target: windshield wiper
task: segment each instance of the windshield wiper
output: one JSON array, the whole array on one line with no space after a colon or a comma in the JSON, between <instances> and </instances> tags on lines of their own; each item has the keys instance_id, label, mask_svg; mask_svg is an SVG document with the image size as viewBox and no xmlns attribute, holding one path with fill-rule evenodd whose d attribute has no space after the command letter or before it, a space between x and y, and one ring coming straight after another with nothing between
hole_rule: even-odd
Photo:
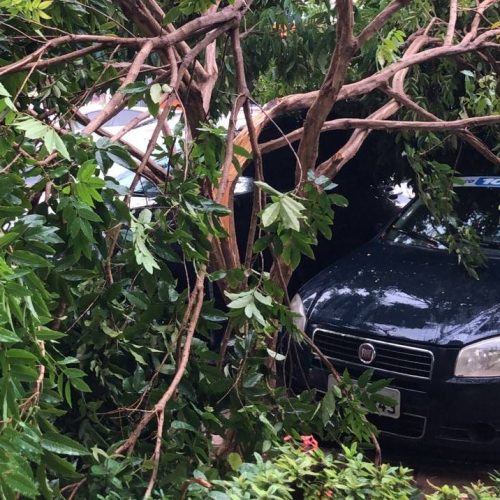
<instances>
[{"instance_id":1,"label":"windshield wiper","mask_svg":"<svg viewBox=\"0 0 500 500\"><path fill-rule=\"evenodd\" d=\"M442 241L433 238L425 234L417 232L418 231L409 230L401 228L393 227L398 233L403 234L417 240L423 241L428 243L437 248L441 247L444 245Z\"/></svg>"}]
</instances>

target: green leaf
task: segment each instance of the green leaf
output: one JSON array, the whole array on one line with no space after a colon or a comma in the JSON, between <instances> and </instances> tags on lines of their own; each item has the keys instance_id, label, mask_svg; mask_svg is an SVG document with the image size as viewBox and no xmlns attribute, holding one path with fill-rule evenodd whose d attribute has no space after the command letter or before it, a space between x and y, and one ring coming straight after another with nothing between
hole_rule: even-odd
<instances>
[{"instance_id":1,"label":"green leaf","mask_svg":"<svg viewBox=\"0 0 500 500\"><path fill-rule=\"evenodd\" d=\"M49 153L53 152L54 150L58 152L64 158L69 160L70 158L69 153L64 143L60 137L54 129L49 129L43 138L45 147Z\"/></svg>"},{"instance_id":2,"label":"green leaf","mask_svg":"<svg viewBox=\"0 0 500 500\"><path fill-rule=\"evenodd\" d=\"M328 422L329 422L335 411L336 406L335 395L332 387L330 387L326 393L321 403L321 417L323 425L326 426Z\"/></svg>"},{"instance_id":3,"label":"green leaf","mask_svg":"<svg viewBox=\"0 0 500 500\"><path fill-rule=\"evenodd\" d=\"M252 153L248 151L244 148L243 147L236 144L234 144L233 147L234 153L245 158L250 159L252 158Z\"/></svg>"},{"instance_id":4,"label":"green leaf","mask_svg":"<svg viewBox=\"0 0 500 500\"><path fill-rule=\"evenodd\" d=\"M0 85L0 96L7 97L11 97L11 95L7 90L1 82Z\"/></svg>"},{"instance_id":5,"label":"green leaf","mask_svg":"<svg viewBox=\"0 0 500 500\"><path fill-rule=\"evenodd\" d=\"M144 82L136 82L130 84L123 88L120 88L119 92L126 94L141 94L148 90L149 89L149 85Z\"/></svg>"},{"instance_id":6,"label":"green leaf","mask_svg":"<svg viewBox=\"0 0 500 500\"><path fill-rule=\"evenodd\" d=\"M31 360L38 361L38 358L32 353L23 349L19 349L13 348L6 351L7 358L16 359Z\"/></svg>"},{"instance_id":7,"label":"green leaf","mask_svg":"<svg viewBox=\"0 0 500 500\"><path fill-rule=\"evenodd\" d=\"M277 219L280 212L281 206L280 202L276 202L268 205L264 210L261 215L262 223L264 227L268 227L274 223Z\"/></svg>"},{"instance_id":8,"label":"green leaf","mask_svg":"<svg viewBox=\"0 0 500 500\"><path fill-rule=\"evenodd\" d=\"M269 356L279 362L282 361L286 360L286 356L282 354L276 352L268 348L266 350Z\"/></svg>"},{"instance_id":9,"label":"green leaf","mask_svg":"<svg viewBox=\"0 0 500 500\"><path fill-rule=\"evenodd\" d=\"M164 17L161 24L166 25L172 23L181 15L181 11L179 7L177 6L169 9L169 10Z\"/></svg>"},{"instance_id":10,"label":"green leaf","mask_svg":"<svg viewBox=\"0 0 500 500\"><path fill-rule=\"evenodd\" d=\"M81 181L86 181L90 179L94 174L96 167L95 163L92 161L86 161L79 169L77 175L77 179Z\"/></svg>"},{"instance_id":11,"label":"green leaf","mask_svg":"<svg viewBox=\"0 0 500 500\"><path fill-rule=\"evenodd\" d=\"M387 386L390 382L390 380L384 379L383 379L375 381L367 386L367 391L370 393L376 393Z\"/></svg>"},{"instance_id":12,"label":"green leaf","mask_svg":"<svg viewBox=\"0 0 500 500\"><path fill-rule=\"evenodd\" d=\"M0 206L0 217L4 217L17 216L23 215L25 211L25 208L20 206Z\"/></svg>"},{"instance_id":13,"label":"green leaf","mask_svg":"<svg viewBox=\"0 0 500 500\"><path fill-rule=\"evenodd\" d=\"M75 193L75 195L83 202L88 205L94 208L94 204L91 190L89 189L85 183L78 183L74 185Z\"/></svg>"},{"instance_id":14,"label":"green leaf","mask_svg":"<svg viewBox=\"0 0 500 500\"><path fill-rule=\"evenodd\" d=\"M87 207L82 207L77 209L78 215L82 218L89 221L94 222L102 222L102 221L101 217L94 212L94 211Z\"/></svg>"},{"instance_id":15,"label":"green leaf","mask_svg":"<svg viewBox=\"0 0 500 500\"><path fill-rule=\"evenodd\" d=\"M224 294L233 300L226 307L233 309L238 309L246 307L249 304L253 302L252 292L243 292L239 294L234 294L227 292Z\"/></svg>"},{"instance_id":16,"label":"green leaf","mask_svg":"<svg viewBox=\"0 0 500 500\"><path fill-rule=\"evenodd\" d=\"M80 378L72 378L70 381L72 386L78 390L82 392L92 392L91 388L88 385L85 381Z\"/></svg>"},{"instance_id":17,"label":"green leaf","mask_svg":"<svg viewBox=\"0 0 500 500\"><path fill-rule=\"evenodd\" d=\"M52 267L52 265L49 261L37 254L28 251L22 250L17 250L12 253L11 258L15 263L21 264L28 265L35 268L43 268Z\"/></svg>"},{"instance_id":18,"label":"green leaf","mask_svg":"<svg viewBox=\"0 0 500 500\"><path fill-rule=\"evenodd\" d=\"M2 471L1 479L14 491L26 497L30 498L34 498L38 495L38 491L35 483L33 479L28 476L24 471L14 470L10 469L12 470Z\"/></svg>"},{"instance_id":19,"label":"green leaf","mask_svg":"<svg viewBox=\"0 0 500 500\"><path fill-rule=\"evenodd\" d=\"M255 241L253 248L254 253L258 253L262 252L265 248L267 248L272 240L272 239L271 235L267 235Z\"/></svg>"},{"instance_id":20,"label":"green leaf","mask_svg":"<svg viewBox=\"0 0 500 500\"><path fill-rule=\"evenodd\" d=\"M68 478L77 479L83 477L76 471L75 466L71 463L55 454L48 451L44 451L43 461L47 468L59 475L63 477Z\"/></svg>"},{"instance_id":21,"label":"green leaf","mask_svg":"<svg viewBox=\"0 0 500 500\"><path fill-rule=\"evenodd\" d=\"M227 273L227 271L223 270L218 270L220 271L215 271L209 274L208 277L210 281L217 281L226 277Z\"/></svg>"},{"instance_id":22,"label":"green leaf","mask_svg":"<svg viewBox=\"0 0 500 500\"><path fill-rule=\"evenodd\" d=\"M254 293L255 298L260 302L265 305L270 306L272 306L272 298L268 296L265 296L262 294L257 290L255 290Z\"/></svg>"},{"instance_id":23,"label":"green leaf","mask_svg":"<svg viewBox=\"0 0 500 500\"><path fill-rule=\"evenodd\" d=\"M88 450L80 444L69 437L54 433L47 433L43 436L41 444L43 449L58 454L77 456L84 456L90 454Z\"/></svg>"},{"instance_id":24,"label":"green leaf","mask_svg":"<svg viewBox=\"0 0 500 500\"><path fill-rule=\"evenodd\" d=\"M64 372L67 377L71 379L76 378L80 378L86 376L86 373L82 370L78 368L64 368Z\"/></svg>"},{"instance_id":25,"label":"green leaf","mask_svg":"<svg viewBox=\"0 0 500 500\"><path fill-rule=\"evenodd\" d=\"M357 386L362 389L366 386L368 382L371 378L373 374L373 370L367 370L363 372L363 374L359 377Z\"/></svg>"},{"instance_id":26,"label":"green leaf","mask_svg":"<svg viewBox=\"0 0 500 500\"><path fill-rule=\"evenodd\" d=\"M340 207L347 207L349 203L347 199L343 196L338 194L333 194L331 195L332 203Z\"/></svg>"},{"instance_id":27,"label":"green leaf","mask_svg":"<svg viewBox=\"0 0 500 500\"><path fill-rule=\"evenodd\" d=\"M193 432L197 432L197 430L190 424L186 422L178 420L174 420L171 424L171 428L178 430L188 430Z\"/></svg>"},{"instance_id":28,"label":"green leaf","mask_svg":"<svg viewBox=\"0 0 500 500\"><path fill-rule=\"evenodd\" d=\"M16 333L13 332L2 327L0 327L0 342L7 343L13 343L20 342L21 340Z\"/></svg>"},{"instance_id":29,"label":"green leaf","mask_svg":"<svg viewBox=\"0 0 500 500\"><path fill-rule=\"evenodd\" d=\"M2 248L7 245L8 245L13 241L19 236L19 233L13 232L9 232L0 237L0 248Z\"/></svg>"},{"instance_id":30,"label":"green leaf","mask_svg":"<svg viewBox=\"0 0 500 500\"><path fill-rule=\"evenodd\" d=\"M238 453L234 452L232 452L228 454L227 460L233 471L237 471L241 466L243 462L241 457Z\"/></svg>"},{"instance_id":31,"label":"green leaf","mask_svg":"<svg viewBox=\"0 0 500 500\"><path fill-rule=\"evenodd\" d=\"M150 94L151 98L154 103L160 103L162 94L162 86L158 83L151 85L150 92Z\"/></svg>"},{"instance_id":32,"label":"green leaf","mask_svg":"<svg viewBox=\"0 0 500 500\"><path fill-rule=\"evenodd\" d=\"M53 340L57 340L66 336L68 334L58 331L52 330L46 327L40 327L35 333L36 337L41 340L48 341Z\"/></svg>"},{"instance_id":33,"label":"green leaf","mask_svg":"<svg viewBox=\"0 0 500 500\"><path fill-rule=\"evenodd\" d=\"M263 191L268 193L279 197L283 196L283 193L280 192L271 186L264 182L260 181L254 181L254 185L258 187L263 190Z\"/></svg>"},{"instance_id":34,"label":"green leaf","mask_svg":"<svg viewBox=\"0 0 500 500\"><path fill-rule=\"evenodd\" d=\"M28 297L32 295L32 292L26 287L19 284L15 282L9 282L5 284L5 289L9 295L17 297Z\"/></svg>"},{"instance_id":35,"label":"green leaf","mask_svg":"<svg viewBox=\"0 0 500 500\"><path fill-rule=\"evenodd\" d=\"M23 115L14 122L14 126L19 130L24 131L26 138L31 139L40 139L44 138L47 133L52 129L40 121L27 115Z\"/></svg>"},{"instance_id":36,"label":"green leaf","mask_svg":"<svg viewBox=\"0 0 500 500\"><path fill-rule=\"evenodd\" d=\"M294 200L289 196L284 196L280 201L281 207L280 211L282 219L283 225L285 228L295 230L293 231L300 232L300 219L304 219L305 217L302 213L306 208L300 203Z\"/></svg>"},{"instance_id":37,"label":"green leaf","mask_svg":"<svg viewBox=\"0 0 500 500\"><path fill-rule=\"evenodd\" d=\"M147 364L142 355L133 350L130 350L130 353L134 358L137 362L143 365L147 365Z\"/></svg>"},{"instance_id":38,"label":"green leaf","mask_svg":"<svg viewBox=\"0 0 500 500\"><path fill-rule=\"evenodd\" d=\"M263 374L261 373L255 373L246 378L243 384L244 389L245 388L250 388L255 387L259 381L263 378Z\"/></svg>"}]
</instances>

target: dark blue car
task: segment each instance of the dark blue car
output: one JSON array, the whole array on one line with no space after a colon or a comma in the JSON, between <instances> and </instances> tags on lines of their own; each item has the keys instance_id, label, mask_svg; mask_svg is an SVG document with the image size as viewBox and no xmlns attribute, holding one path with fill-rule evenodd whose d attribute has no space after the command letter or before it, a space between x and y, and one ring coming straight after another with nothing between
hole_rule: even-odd
<instances>
[{"instance_id":1,"label":"dark blue car","mask_svg":"<svg viewBox=\"0 0 500 500\"><path fill-rule=\"evenodd\" d=\"M463 186L456 187L456 214L462 224L473 227L480 238L487 265L479 270L479 280L472 278L442 243L446 229L437 225L421 201L415 199L382 234L347 257L340 260L304 285L292 301L292 309L301 314L302 326L315 343L341 372L346 368L355 379L368 368L373 369L375 378L387 378L393 380L384 392L395 402L394 406L381 408L373 420L385 436L400 440L491 455L500 451L500 177L467 177ZM324 391L330 382L328 373L311 352L301 354L301 382Z\"/></svg>"}]
</instances>

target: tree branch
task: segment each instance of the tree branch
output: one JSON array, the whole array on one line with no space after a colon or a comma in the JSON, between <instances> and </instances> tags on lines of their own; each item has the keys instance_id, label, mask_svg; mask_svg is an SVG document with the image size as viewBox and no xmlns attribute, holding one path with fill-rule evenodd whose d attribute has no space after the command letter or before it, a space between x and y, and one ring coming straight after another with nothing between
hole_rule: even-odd
<instances>
[{"instance_id":1,"label":"tree branch","mask_svg":"<svg viewBox=\"0 0 500 500\"><path fill-rule=\"evenodd\" d=\"M466 34L461 43L464 44L468 43L472 40L476 38L479 28L482 16L487 9L492 6L497 4L499 0L485 0L479 4L477 10L476 8L476 13L473 20L471 24L471 28L467 34Z\"/></svg>"},{"instance_id":2,"label":"tree branch","mask_svg":"<svg viewBox=\"0 0 500 500\"><path fill-rule=\"evenodd\" d=\"M124 443L114 451L117 454L122 454L126 452L130 455L134 448L137 441L145 428L159 412L164 411L168 402L174 394L185 373L190 354L191 345L203 302L204 281L207 269L203 266L198 274L195 287L192 291L190 301L192 307L187 308L181 325L179 329L181 334L186 329L186 337L180 360L175 374L169 386L152 410L144 414L133 431Z\"/></svg>"},{"instance_id":3,"label":"tree branch","mask_svg":"<svg viewBox=\"0 0 500 500\"><path fill-rule=\"evenodd\" d=\"M459 137L466 142L490 162L500 167L500 158L493 153L485 143L468 130L459 130L454 133ZM406 107L412 110L422 117L432 121L444 121L417 104L405 94L394 92L390 87L381 89L386 93Z\"/></svg>"},{"instance_id":4,"label":"tree branch","mask_svg":"<svg viewBox=\"0 0 500 500\"><path fill-rule=\"evenodd\" d=\"M159 178L162 181L166 179L166 170L149 158L147 162L148 169L142 172L143 176L155 183L158 183ZM122 139L116 141L123 145L133 157L140 161L141 161L144 155L144 152L128 142ZM91 121L78 110L76 110L74 116L76 121L86 126ZM98 135L112 139L112 135L101 128L100 128L95 131Z\"/></svg>"},{"instance_id":5,"label":"tree branch","mask_svg":"<svg viewBox=\"0 0 500 500\"><path fill-rule=\"evenodd\" d=\"M141 68L147 58L150 54L154 46L153 41L148 41L141 49L138 53L129 69L126 77L121 86L104 108L82 131L85 134L91 134L108 120L121 104L122 106L125 101L127 95L122 91L137 79Z\"/></svg>"},{"instance_id":6,"label":"tree branch","mask_svg":"<svg viewBox=\"0 0 500 500\"><path fill-rule=\"evenodd\" d=\"M392 2L383 9L362 31L356 38L356 42L358 47L362 46L377 32L381 29L394 14L402 8L409 4L411 0L392 0Z\"/></svg>"},{"instance_id":7,"label":"tree branch","mask_svg":"<svg viewBox=\"0 0 500 500\"><path fill-rule=\"evenodd\" d=\"M450 0L450 11L448 25L446 34L444 42L444 46L452 45L455 32L455 29L457 18L458 0Z\"/></svg>"},{"instance_id":8,"label":"tree branch","mask_svg":"<svg viewBox=\"0 0 500 500\"><path fill-rule=\"evenodd\" d=\"M336 0L337 20L336 43L327 74L306 116L303 136L299 146L298 154L299 160L296 165L296 182L299 194L307 178L307 170L314 168L318 153L319 138L323 124L337 99L340 90L344 82L348 66L356 49L356 44L353 38L353 9L352 0Z\"/></svg>"},{"instance_id":9,"label":"tree branch","mask_svg":"<svg viewBox=\"0 0 500 500\"><path fill-rule=\"evenodd\" d=\"M236 0L234 4L214 13L193 19L170 33L152 37L136 37L132 38L101 35L65 35L51 39L34 52L15 62L0 68L0 76L2 76L24 70L25 66L34 61L42 54L51 49L69 43L100 43L104 45L120 45L132 47L141 47L152 42L154 49L164 48L181 43L195 36L202 35L233 20L239 20L248 7L248 2L245 3L241 0Z\"/></svg>"},{"instance_id":10,"label":"tree branch","mask_svg":"<svg viewBox=\"0 0 500 500\"><path fill-rule=\"evenodd\" d=\"M500 115L491 115L448 121L437 121L433 122L423 121L380 120L367 118L363 119L350 119L352 118L339 119L326 122L324 130L342 130L355 128L377 130L408 130L439 131L444 131L463 130L469 128L481 126L491 126L500 123Z\"/></svg>"},{"instance_id":11,"label":"tree branch","mask_svg":"<svg viewBox=\"0 0 500 500\"><path fill-rule=\"evenodd\" d=\"M337 119L325 122L322 128L322 132L335 130L362 129L395 131L406 130L441 131L463 131L468 128L483 126L492 126L500 123L500 115L488 115L490 116L477 117L448 121L413 121L383 120L370 118L358 119L347 118ZM287 142L283 137L259 145L262 153L267 153L285 146ZM303 127L286 135L286 139L292 143L299 140L303 131Z\"/></svg>"},{"instance_id":12,"label":"tree branch","mask_svg":"<svg viewBox=\"0 0 500 500\"><path fill-rule=\"evenodd\" d=\"M63 63L71 61L100 50L107 46L103 43L99 43L94 45L80 49L74 51L69 53L53 57L48 59L44 59L37 63L28 63L23 67L23 71L26 69L30 69L36 66L37 69L43 69L52 65Z\"/></svg>"},{"instance_id":13,"label":"tree branch","mask_svg":"<svg viewBox=\"0 0 500 500\"><path fill-rule=\"evenodd\" d=\"M356 129L352 134L346 144L342 147L330 158L317 167L317 174L328 176L333 178L347 162L355 156L370 133L372 129ZM409 45L402 58L404 60L419 52L429 41L428 35L435 21L434 17L428 24L425 30L414 37ZM382 120L387 119L397 112L400 107L399 102L394 99L370 115L368 119L377 120ZM408 67L398 72L394 77L392 83L393 90L404 95L404 83L410 68Z\"/></svg>"}]
</instances>

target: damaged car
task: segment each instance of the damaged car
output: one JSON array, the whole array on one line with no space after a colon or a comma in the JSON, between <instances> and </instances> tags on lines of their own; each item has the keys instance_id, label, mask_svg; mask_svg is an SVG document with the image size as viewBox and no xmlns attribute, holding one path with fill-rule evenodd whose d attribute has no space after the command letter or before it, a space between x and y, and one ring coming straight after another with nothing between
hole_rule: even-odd
<instances>
[{"instance_id":1,"label":"damaged car","mask_svg":"<svg viewBox=\"0 0 500 500\"><path fill-rule=\"evenodd\" d=\"M373 370L373 378L391 380L384 393L394 404L382 406L372 420L388 440L471 452L480 455L495 455L500 448L500 176L464 177L455 188L455 213L460 225L474 229L486 264L478 270L479 280L470 276L445 244L448 229L435 220L420 199L415 199L395 220L370 242L333 264L302 287L292 301L292 309L297 313L300 326L341 373L345 368L355 380L368 369ZM312 387L324 392L334 382L318 357L308 349L299 346L295 364L301 364L294 381L297 387Z\"/></svg>"}]
</instances>

